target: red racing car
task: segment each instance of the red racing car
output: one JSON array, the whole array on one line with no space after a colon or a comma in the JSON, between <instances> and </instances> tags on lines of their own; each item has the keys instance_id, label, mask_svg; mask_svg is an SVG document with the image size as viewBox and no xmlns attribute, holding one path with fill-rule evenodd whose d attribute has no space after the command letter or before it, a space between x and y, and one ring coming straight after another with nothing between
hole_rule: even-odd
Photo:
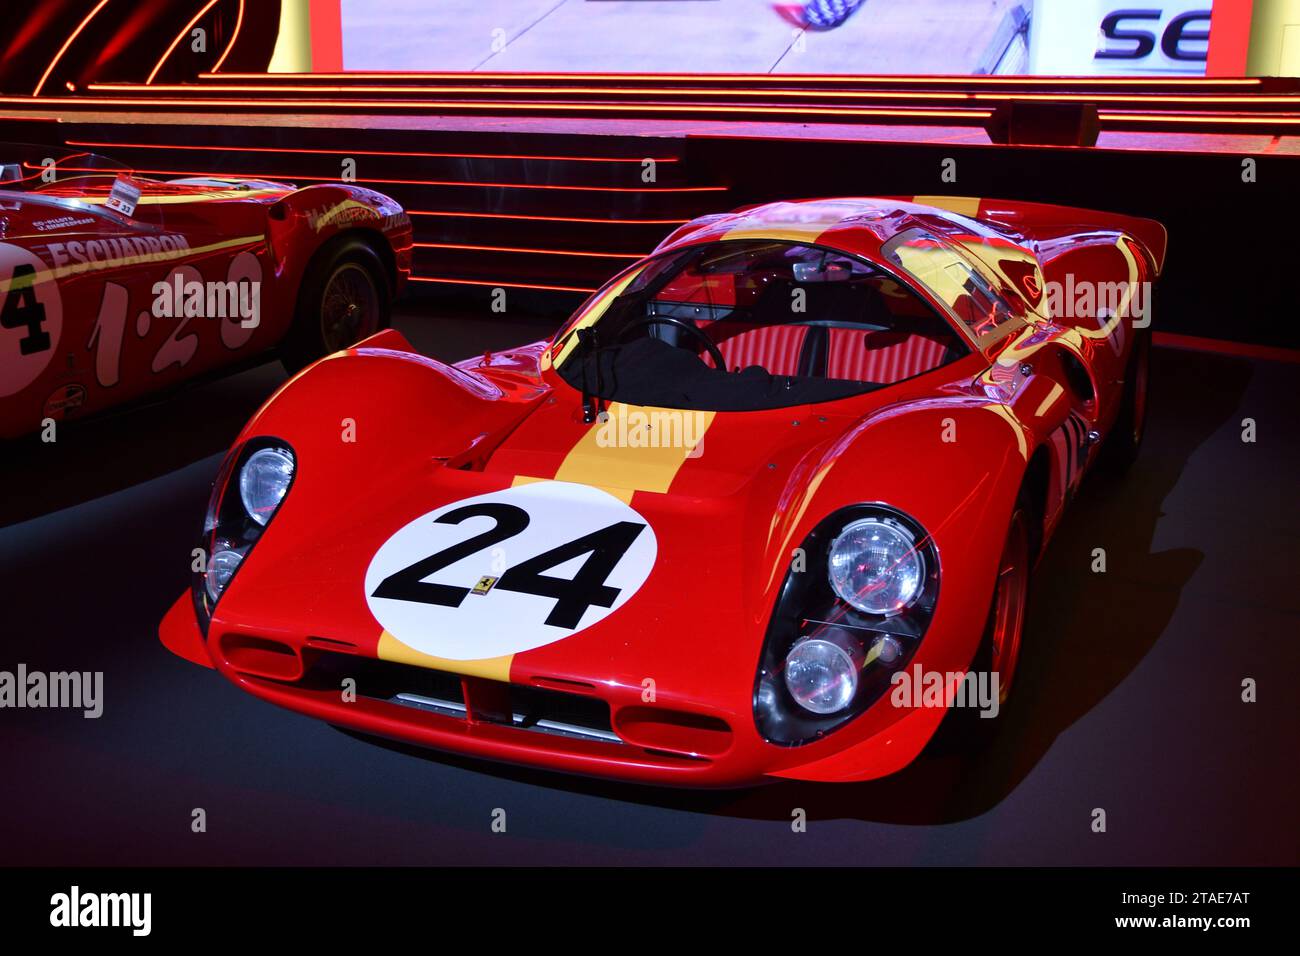
<instances>
[{"instance_id":1,"label":"red racing car","mask_svg":"<svg viewBox=\"0 0 1300 956\"><path fill-rule=\"evenodd\" d=\"M226 367L242 364L276 350L292 370L387 327L390 304L410 270L411 231L408 217L393 199L344 183L297 188L276 182L219 178L148 180L104 157L43 147L0 144L0 440L31 432L46 423L94 413Z\"/></svg>"},{"instance_id":2,"label":"red racing car","mask_svg":"<svg viewBox=\"0 0 1300 956\"><path fill-rule=\"evenodd\" d=\"M1082 477L1099 457L1129 462L1142 436L1149 350L1147 295L1164 259L1165 229L1151 220L1029 203L915 197L779 203L693 220L591 297L551 340L449 366L417 352L393 330L319 362L281 389L247 425L219 472L204 526L202 569L160 626L164 645L262 699L366 734L536 767L662 784L729 787L774 777L851 782L893 773L914 759L978 674L992 686L994 709L1014 686L1030 571Z\"/></svg>"}]
</instances>

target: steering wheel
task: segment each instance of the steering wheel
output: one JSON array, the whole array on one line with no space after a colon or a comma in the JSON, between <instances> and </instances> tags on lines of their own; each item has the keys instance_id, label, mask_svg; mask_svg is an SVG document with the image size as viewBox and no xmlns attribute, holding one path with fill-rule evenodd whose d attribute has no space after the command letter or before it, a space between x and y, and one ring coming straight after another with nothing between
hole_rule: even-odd
<instances>
[{"instance_id":1,"label":"steering wheel","mask_svg":"<svg viewBox=\"0 0 1300 956\"><path fill-rule=\"evenodd\" d=\"M621 342L629 337L629 333L644 326L659 324L669 325L686 332L695 337L703 346L713 360L717 368L725 372L727 368L725 357L717 346L702 329L684 320L669 316L649 315L630 322L617 337L617 341Z\"/></svg>"}]
</instances>

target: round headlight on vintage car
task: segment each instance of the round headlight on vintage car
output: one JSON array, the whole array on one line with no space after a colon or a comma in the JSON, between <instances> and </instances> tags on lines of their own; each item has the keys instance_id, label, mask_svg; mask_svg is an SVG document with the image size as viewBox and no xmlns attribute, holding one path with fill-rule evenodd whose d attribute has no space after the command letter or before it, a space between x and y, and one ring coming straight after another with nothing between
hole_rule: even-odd
<instances>
[{"instance_id":1,"label":"round headlight on vintage car","mask_svg":"<svg viewBox=\"0 0 1300 956\"><path fill-rule=\"evenodd\" d=\"M925 579L924 561L912 535L898 523L884 518L870 517L854 521L845 526L830 546L827 571L830 583L836 595L860 611L876 615L887 615L899 612L911 604L921 592Z\"/></svg>"},{"instance_id":2,"label":"round headlight on vintage car","mask_svg":"<svg viewBox=\"0 0 1300 956\"><path fill-rule=\"evenodd\" d=\"M797 642L786 657L784 672L786 686L794 700L806 710L819 715L829 715L841 711L852 702L857 691L859 667L850 651L838 642L809 636Z\"/></svg>"},{"instance_id":3,"label":"round headlight on vintage car","mask_svg":"<svg viewBox=\"0 0 1300 956\"><path fill-rule=\"evenodd\" d=\"M215 603L219 598L243 559L243 554L227 546L215 551L209 560L205 574L205 584L209 597Z\"/></svg>"},{"instance_id":4,"label":"round headlight on vintage car","mask_svg":"<svg viewBox=\"0 0 1300 956\"><path fill-rule=\"evenodd\" d=\"M246 512L258 525L265 525L282 500L293 478L295 463L292 453L282 448L264 448L252 454L244 464L239 475L240 496Z\"/></svg>"}]
</instances>

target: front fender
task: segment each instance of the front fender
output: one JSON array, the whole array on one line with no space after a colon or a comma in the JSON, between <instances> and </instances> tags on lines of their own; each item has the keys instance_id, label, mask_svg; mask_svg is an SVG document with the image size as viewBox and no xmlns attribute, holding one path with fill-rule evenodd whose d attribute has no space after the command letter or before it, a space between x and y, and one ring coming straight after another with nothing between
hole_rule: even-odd
<instances>
[{"instance_id":1,"label":"front fender","mask_svg":"<svg viewBox=\"0 0 1300 956\"><path fill-rule=\"evenodd\" d=\"M931 625L908 667L946 674L964 672L971 664L983 634L1010 517L1034 447L1034 433L1017 419L1008 406L980 397L961 395L915 401L882 409L856 425L805 470L805 482L770 558L788 567L788 554L826 514L853 503L878 502L900 509L916 519L933 538L940 564L939 595ZM853 722L829 735L825 742L797 749L800 760L775 772L777 776L826 781L866 780L897 771L914 759L933 734L947 710L894 708L887 694Z\"/></svg>"},{"instance_id":2,"label":"front fender","mask_svg":"<svg viewBox=\"0 0 1300 956\"><path fill-rule=\"evenodd\" d=\"M481 460L514 428L549 390L545 386L516 382L492 382L476 374L416 352L399 331L385 330L349 349L321 359L286 382L247 423L239 440L259 435L275 435L291 443L302 461L316 455L335 457L345 452L377 468L413 456L457 466Z\"/></svg>"},{"instance_id":3,"label":"front fender","mask_svg":"<svg viewBox=\"0 0 1300 956\"><path fill-rule=\"evenodd\" d=\"M409 218L398 203L385 195L350 184L339 183L310 186L290 193L269 207L267 214L268 238L278 273L297 284L313 254L327 242L348 231L361 230L381 239L387 253L387 263L392 270L393 294L397 293L410 272L412 231Z\"/></svg>"}]
</instances>

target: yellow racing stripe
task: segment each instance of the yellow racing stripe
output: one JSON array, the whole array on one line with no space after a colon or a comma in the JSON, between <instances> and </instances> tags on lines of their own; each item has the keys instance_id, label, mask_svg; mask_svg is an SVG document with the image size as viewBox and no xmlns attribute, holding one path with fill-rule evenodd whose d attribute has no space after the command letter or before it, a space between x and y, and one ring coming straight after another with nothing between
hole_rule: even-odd
<instances>
[{"instance_id":1,"label":"yellow racing stripe","mask_svg":"<svg viewBox=\"0 0 1300 956\"><path fill-rule=\"evenodd\" d=\"M286 190L277 188L269 189L230 189L198 194L143 196L137 200L136 206L196 203L229 199L246 199L275 194L285 194ZM96 205L107 203L109 197L78 197L76 201L87 204Z\"/></svg>"},{"instance_id":2,"label":"yellow racing stripe","mask_svg":"<svg viewBox=\"0 0 1300 956\"><path fill-rule=\"evenodd\" d=\"M383 660L468 676L478 677L505 682L509 680L510 670L514 654L494 658L477 660L451 660L424 654L406 645L385 630L380 635L376 657Z\"/></svg>"},{"instance_id":3,"label":"yellow racing stripe","mask_svg":"<svg viewBox=\"0 0 1300 956\"><path fill-rule=\"evenodd\" d=\"M920 205L925 205L972 218L977 218L981 199L976 197L938 196L914 196L913 202Z\"/></svg>"},{"instance_id":4,"label":"yellow racing stripe","mask_svg":"<svg viewBox=\"0 0 1300 956\"><path fill-rule=\"evenodd\" d=\"M263 235L252 235L222 241L198 247L186 247L182 249L165 250L102 260L80 262L45 270L23 277L23 283L20 288L49 281L56 281L66 276L88 272L97 272L117 268L195 258L224 249L253 244L265 239ZM7 294L12 277L0 279L0 295Z\"/></svg>"},{"instance_id":5,"label":"yellow racing stripe","mask_svg":"<svg viewBox=\"0 0 1300 956\"><path fill-rule=\"evenodd\" d=\"M628 503L636 491L665 493L689 456L698 448L715 416L715 412L635 406L614 402L607 409L608 421L593 424L572 448L557 471L555 480L585 484L600 488Z\"/></svg>"},{"instance_id":6,"label":"yellow racing stripe","mask_svg":"<svg viewBox=\"0 0 1300 956\"><path fill-rule=\"evenodd\" d=\"M613 402L607 410L607 420L592 424L564 458L553 479L595 486L628 504L637 491L666 493L687 459L699 448L716 413L636 406ZM453 673L508 682L514 655L479 660L450 660L427 655L408 646L386 631L381 632L376 653L380 659ZM512 487L548 479L520 475L513 478Z\"/></svg>"}]
</instances>

